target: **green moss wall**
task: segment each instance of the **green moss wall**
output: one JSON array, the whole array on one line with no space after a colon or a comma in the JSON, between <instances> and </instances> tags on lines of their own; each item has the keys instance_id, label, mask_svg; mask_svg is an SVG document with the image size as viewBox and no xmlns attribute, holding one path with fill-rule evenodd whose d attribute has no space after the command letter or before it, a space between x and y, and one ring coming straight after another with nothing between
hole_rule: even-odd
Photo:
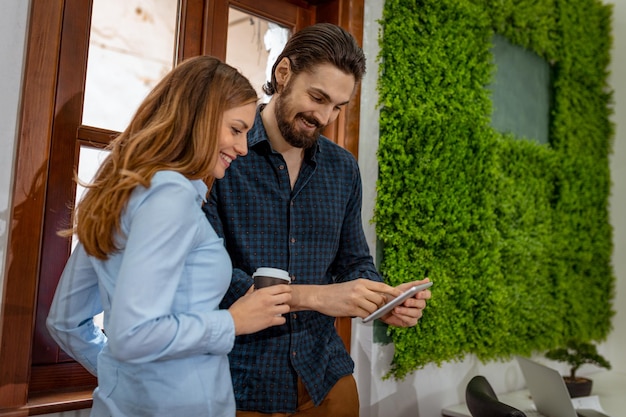
<instances>
[{"instance_id":1,"label":"green moss wall","mask_svg":"<svg viewBox=\"0 0 626 417\"><path fill-rule=\"evenodd\" d=\"M510 359L512 354L528 354L561 345L570 338L601 341L610 333L615 278L610 263L612 244L607 205L610 188L608 159L614 130L609 120L612 96L607 86L607 67L609 63L611 8L597 0L386 0L381 22L379 91L380 113L379 175L374 220L382 251L380 267L388 283L396 285L428 275L434 282L431 299L418 327L386 329L395 349L390 375L399 378L428 364L459 360L471 353L483 361ZM489 124L492 107L489 88L495 70L490 50L495 32L541 56L551 64L553 98L548 146L496 132Z\"/></svg>"}]
</instances>

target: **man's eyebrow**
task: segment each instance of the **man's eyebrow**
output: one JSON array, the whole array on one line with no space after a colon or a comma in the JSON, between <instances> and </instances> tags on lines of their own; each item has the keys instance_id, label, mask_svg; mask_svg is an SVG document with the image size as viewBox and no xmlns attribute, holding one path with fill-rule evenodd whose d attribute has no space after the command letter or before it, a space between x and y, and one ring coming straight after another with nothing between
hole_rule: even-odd
<instances>
[{"instance_id":1,"label":"man's eyebrow","mask_svg":"<svg viewBox=\"0 0 626 417\"><path fill-rule=\"evenodd\" d=\"M314 87L310 87L310 90L312 90L317 93L323 96L327 101L332 102L332 99L329 94L324 91L324 90ZM339 106L343 106L348 104L349 102L349 100L341 103L336 104Z\"/></svg>"}]
</instances>

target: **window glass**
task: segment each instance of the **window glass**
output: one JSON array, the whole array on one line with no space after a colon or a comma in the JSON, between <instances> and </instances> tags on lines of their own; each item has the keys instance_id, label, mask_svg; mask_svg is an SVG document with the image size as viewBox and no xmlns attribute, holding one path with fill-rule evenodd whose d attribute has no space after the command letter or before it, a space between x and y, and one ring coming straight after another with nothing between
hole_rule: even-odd
<instances>
[{"instance_id":1,"label":"window glass","mask_svg":"<svg viewBox=\"0 0 626 417\"><path fill-rule=\"evenodd\" d=\"M78 167L78 178L81 183L85 184L89 184L92 180L103 161L109 153L109 151L87 146L81 146L80 149ZM85 191L85 187L77 183L75 193L75 206L81 200L82 196ZM74 248L77 242L76 236L73 236L72 249Z\"/></svg>"},{"instance_id":2,"label":"window glass","mask_svg":"<svg viewBox=\"0 0 626 417\"><path fill-rule=\"evenodd\" d=\"M230 7L229 12L229 22L227 38L227 47L226 62L240 70L251 81L263 103L269 101L269 97L265 96L261 87L270 79L272 66L275 60L279 56L291 33L289 29L275 23Z\"/></svg>"},{"instance_id":3,"label":"window glass","mask_svg":"<svg viewBox=\"0 0 626 417\"><path fill-rule=\"evenodd\" d=\"M82 123L87 125L117 131L124 130L141 101L163 76L173 68L174 63L178 15L178 0L93 0L92 20L91 25Z\"/></svg>"}]
</instances>

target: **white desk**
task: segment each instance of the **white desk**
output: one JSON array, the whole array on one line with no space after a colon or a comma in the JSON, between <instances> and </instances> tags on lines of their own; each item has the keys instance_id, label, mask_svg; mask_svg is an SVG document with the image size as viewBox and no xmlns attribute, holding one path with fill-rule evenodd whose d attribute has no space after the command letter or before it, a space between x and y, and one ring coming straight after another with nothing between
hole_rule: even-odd
<instances>
[{"instance_id":1,"label":"white desk","mask_svg":"<svg viewBox=\"0 0 626 417\"><path fill-rule=\"evenodd\" d=\"M594 373L588 377L593 380L592 395L598 395L603 411L612 417L622 417L626 416L626 373L622 373L611 371ZM503 394L498 394L498 399L503 402L513 407L523 410L533 408L533 403L530 397L528 390L524 390ZM442 410L442 416L447 417L472 417L465 403L447 407Z\"/></svg>"}]
</instances>

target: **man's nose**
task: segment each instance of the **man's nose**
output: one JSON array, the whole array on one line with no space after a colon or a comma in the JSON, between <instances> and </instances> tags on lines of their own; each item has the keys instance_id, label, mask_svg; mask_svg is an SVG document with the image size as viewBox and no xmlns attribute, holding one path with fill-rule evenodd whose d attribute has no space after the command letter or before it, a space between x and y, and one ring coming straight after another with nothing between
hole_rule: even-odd
<instances>
[{"instance_id":1,"label":"man's nose","mask_svg":"<svg viewBox=\"0 0 626 417\"><path fill-rule=\"evenodd\" d=\"M319 114L319 119L320 123L324 126L326 126L333 122L337 117L340 111L333 106L324 106L322 110L321 108Z\"/></svg>"}]
</instances>

